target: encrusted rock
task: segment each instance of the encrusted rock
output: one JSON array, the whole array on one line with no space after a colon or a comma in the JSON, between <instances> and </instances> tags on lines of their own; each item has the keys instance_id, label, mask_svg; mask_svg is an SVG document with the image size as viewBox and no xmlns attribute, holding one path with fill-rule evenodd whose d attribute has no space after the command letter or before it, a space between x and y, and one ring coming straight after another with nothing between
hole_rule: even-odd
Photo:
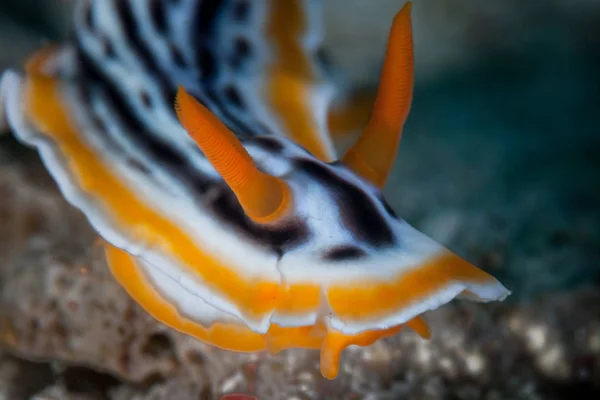
<instances>
[{"instance_id":1,"label":"encrusted rock","mask_svg":"<svg viewBox=\"0 0 600 400\"><path fill-rule=\"evenodd\" d=\"M549 296L526 306L507 304L456 304L426 315L434 335L428 342L408 330L368 348L352 347L344 353L340 376L334 381L324 380L319 373L316 351L290 350L274 357L263 354L237 354L211 348L163 326L138 307L113 280L95 243L96 236L80 213L65 202L32 153L21 149L19 156L9 156L6 149L16 150L16 144L9 142L0 151L0 213L5 229L1 238L0 279L0 341L13 353L39 362L25 364L46 371L47 388L39 387L37 399L76 395L83 399L101 395L116 399L212 398L223 393L244 392L257 395L261 399L297 398L302 399L339 398L441 398L453 395L464 399L551 398L562 391L573 390L586 394L600 390L600 292L593 290ZM20 362L13 358L0 364L1 393L14 393L14 387L5 390L6 382L18 381ZM60 382L82 382L82 370L89 369L89 387L98 386L95 390L80 392ZM48 375L46 360L52 360L53 374ZM71 366L80 366L76 374Z\"/></svg>"}]
</instances>

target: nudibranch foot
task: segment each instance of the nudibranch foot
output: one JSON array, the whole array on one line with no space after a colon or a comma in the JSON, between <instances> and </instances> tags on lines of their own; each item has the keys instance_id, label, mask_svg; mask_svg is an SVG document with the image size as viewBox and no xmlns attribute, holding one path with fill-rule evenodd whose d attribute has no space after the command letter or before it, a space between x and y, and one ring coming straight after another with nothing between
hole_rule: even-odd
<instances>
[{"instance_id":1,"label":"nudibranch foot","mask_svg":"<svg viewBox=\"0 0 600 400\"><path fill-rule=\"evenodd\" d=\"M426 339L431 335L423 318L416 317L402 324L385 329L369 330L354 334L345 334L328 326L322 319L310 326L284 327L273 323L265 334L255 332L246 327L243 322L222 313L198 299L191 298L196 316L201 308L205 308L205 320L199 324L198 319L192 320L181 314L183 310L173 307L174 299L167 299L155 290L147 272L153 269L141 268L140 261L123 251L105 242L106 258L112 273L133 299L158 320L179 331L190 335L204 342L226 350L241 352L253 352L267 350L271 354L276 354L284 350L293 348L312 349L321 349L320 362L322 375L331 380L337 376L341 354L350 345L368 346L380 339L395 336L405 325ZM164 281L171 279L163 276Z\"/></svg>"},{"instance_id":2,"label":"nudibranch foot","mask_svg":"<svg viewBox=\"0 0 600 400\"><path fill-rule=\"evenodd\" d=\"M451 253L446 254L414 271L396 282L381 283L379 287L346 287L351 296L335 290L330 298L334 300L332 309L336 310L330 320L319 319L313 325L297 326L283 326L272 323L266 333L258 333L245 326L243 321L222 312L190 294L182 293L173 282L172 294L179 290L178 298L167 298L152 288L157 284L151 280L161 279L162 288L170 279L151 267L142 268L142 262L123 251L107 243L105 245L108 263L115 277L134 299L154 317L171 327L220 348L233 351L246 352L268 350L271 355L290 348L321 349L321 371L326 378L333 379L337 375L341 353L347 347L353 345L368 346L380 339L396 335L405 325L427 340L431 335L425 321L417 315L426 310L418 307L423 304L435 309L439 302L446 302L450 299L435 300L442 286L441 296L445 297L447 292L454 297L466 291L472 296L477 293L479 301L487 295L480 288L494 281L490 277ZM408 312L417 314L403 323L380 329L367 329L374 317L382 317L378 312L373 316L372 311L390 308L404 310L398 303L406 303ZM362 330L355 333L346 333L329 325L336 320L344 320L346 330L354 324L362 326ZM194 319L185 317L186 304L194 309ZM458 281L462 282L455 291L451 289ZM204 309L203 319L198 318ZM431 296L423 299L417 295Z\"/></svg>"},{"instance_id":3,"label":"nudibranch foot","mask_svg":"<svg viewBox=\"0 0 600 400\"><path fill-rule=\"evenodd\" d=\"M264 335L253 331L233 317L219 311L201 300L178 289L181 298L187 295L188 306L194 308L194 315L203 314L205 325L198 323L197 317L193 320L182 315L182 311L174 306L173 299L168 299L156 290L148 275L148 271L160 274L155 268L142 268L141 262L126 252L105 242L106 259L112 273L118 282L123 286L130 296L150 314L158 320L170 327L220 348L241 352L252 352L266 350L266 344ZM158 275L164 282L168 282L171 278Z\"/></svg>"},{"instance_id":4,"label":"nudibranch foot","mask_svg":"<svg viewBox=\"0 0 600 400\"><path fill-rule=\"evenodd\" d=\"M363 346L368 346L374 343L375 341L395 335L402 329L402 324L394 327L382 330L368 331L353 335L346 335L333 329L328 330L327 334L324 339L321 349L320 360L320 366L322 375L326 378L331 380L336 378L338 374L341 354L346 347L353 345Z\"/></svg>"}]
</instances>

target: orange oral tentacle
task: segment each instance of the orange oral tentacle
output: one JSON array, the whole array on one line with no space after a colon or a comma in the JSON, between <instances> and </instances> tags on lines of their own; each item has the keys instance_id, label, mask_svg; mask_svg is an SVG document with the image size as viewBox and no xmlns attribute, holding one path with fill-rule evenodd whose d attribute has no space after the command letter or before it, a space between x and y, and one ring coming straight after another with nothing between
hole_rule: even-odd
<instances>
[{"instance_id":1,"label":"orange oral tentacle","mask_svg":"<svg viewBox=\"0 0 600 400\"><path fill-rule=\"evenodd\" d=\"M347 347L351 345L368 346L378 340L396 335L402 329L403 325L399 325L383 330L372 330L353 335L346 335L333 329L329 329L321 347L320 367L322 375L328 379L333 379L338 375L339 369L339 364L342 351Z\"/></svg>"},{"instance_id":2,"label":"orange oral tentacle","mask_svg":"<svg viewBox=\"0 0 600 400\"><path fill-rule=\"evenodd\" d=\"M404 324L425 339L431 339L431 332L425 320L421 317L415 317Z\"/></svg>"}]
</instances>

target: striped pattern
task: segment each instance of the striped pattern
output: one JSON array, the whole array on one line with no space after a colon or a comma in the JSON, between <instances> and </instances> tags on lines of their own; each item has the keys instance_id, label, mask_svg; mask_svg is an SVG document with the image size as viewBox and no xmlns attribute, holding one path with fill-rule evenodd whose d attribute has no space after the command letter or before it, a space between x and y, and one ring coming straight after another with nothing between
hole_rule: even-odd
<instances>
[{"instance_id":1,"label":"striped pattern","mask_svg":"<svg viewBox=\"0 0 600 400\"><path fill-rule=\"evenodd\" d=\"M509 293L500 283L408 225L391 210L378 189L336 161L326 126L328 105L333 89L326 79L319 46L321 35L318 5L315 0L106 0L78 2L72 39L58 48L42 50L31 58L24 75L7 71L0 82L0 127L8 124L23 143L35 147L67 199L82 211L106 242L107 258L117 281L152 315L172 327L220 347L239 351L280 350L290 347L321 348L324 376L335 377L340 353L349 344L367 345L380 338L396 334L404 323L422 333L427 330L414 318L459 296L484 301L502 299ZM292 216L269 226L255 223L245 215L233 194L176 119L172 102L179 84L204 104L239 137L260 170L284 180L293 197Z\"/></svg>"}]
</instances>

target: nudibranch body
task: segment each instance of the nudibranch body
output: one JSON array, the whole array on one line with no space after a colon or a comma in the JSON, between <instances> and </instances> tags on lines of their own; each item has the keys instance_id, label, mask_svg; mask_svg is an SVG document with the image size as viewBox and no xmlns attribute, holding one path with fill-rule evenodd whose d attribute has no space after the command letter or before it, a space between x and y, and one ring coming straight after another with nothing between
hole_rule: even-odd
<instances>
[{"instance_id":1,"label":"nudibranch body","mask_svg":"<svg viewBox=\"0 0 600 400\"><path fill-rule=\"evenodd\" d=\"M498 281L410 226L393 212L380 193L392 166L412 98L413 62L410 3L394 19L372 116L358 141L337 161L326 118L333 90L319 52L322 38L318 3L312 0L241 0L219 1L185 0L84 0L77 2L74 33L67 43L40 51L30 59L23 74L5 72L0 85L0 123L5 122L23 143L35 147L66 198L83 212L105 241L107 261L116 279L141 306L163 323L218 347L245 352L268 350L273 353L289 348L321 349L321 371L327 379L337 376L340 352L350 344L366 345L399 332L404 324L426 337L430 334L420 315L460 296L479 301L501 300L510 294Z\"/></svg>"}]
</instances>

